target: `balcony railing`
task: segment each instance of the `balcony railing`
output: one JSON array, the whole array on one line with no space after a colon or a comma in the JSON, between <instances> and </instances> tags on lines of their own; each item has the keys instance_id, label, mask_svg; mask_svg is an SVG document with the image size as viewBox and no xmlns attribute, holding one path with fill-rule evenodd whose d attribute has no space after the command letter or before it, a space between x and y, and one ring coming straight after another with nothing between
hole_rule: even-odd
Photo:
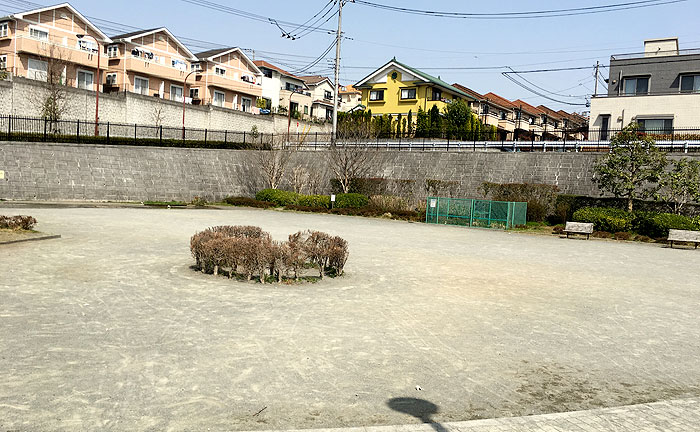
<instances>
[{"instance_id":1,"label":"balcony railing","mask_svg":"<svg viewBox=\"0 0 700 432\"><path fill-rule=\"evenodd\" d=\"M611 55L611 61L620 60L640 59L662 57L667 56L690 55L696 55L700 54L700 48L693 49L671 50L653 52L647 53L643 52L620 54Z\"/></svg>"}]
</instances>

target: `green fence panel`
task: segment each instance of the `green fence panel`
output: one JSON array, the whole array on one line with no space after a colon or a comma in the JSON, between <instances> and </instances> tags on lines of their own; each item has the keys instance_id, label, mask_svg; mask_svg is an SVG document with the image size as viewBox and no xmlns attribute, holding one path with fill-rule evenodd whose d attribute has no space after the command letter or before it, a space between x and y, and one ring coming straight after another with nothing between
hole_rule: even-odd
<instances>
[{"instance_id":1,"label":"green fence panel","mask_svg":"<svg viewBox=\"0 0 700 432\"><path fill-rule=\"evenodd\" d=\"M426 208L426 223L502 229L509 229L519 225L526 225L527 203L494 201L484 200L428 197Z\"/></svg>"}]
</instances>

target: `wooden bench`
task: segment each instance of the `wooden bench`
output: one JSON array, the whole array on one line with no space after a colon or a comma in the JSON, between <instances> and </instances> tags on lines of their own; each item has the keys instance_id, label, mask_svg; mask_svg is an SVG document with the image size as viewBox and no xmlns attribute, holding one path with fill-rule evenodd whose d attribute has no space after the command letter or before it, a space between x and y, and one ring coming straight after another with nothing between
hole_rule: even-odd
<instances>
[{"instance_id":1,"label":"wooden bench","mask_svg":"<svg viewBox=\"0 0 700 432\"><path fill-rule=\"evenodd\" d=\"M563 232L565 232L568 239L570 234L577 234L586 235L588 240L593 231L593 223L573 222L566 222L565 228Z\"/></svg>"},{"instance_id":2,"label":"wooden bench","mask_svg":"<svg viewBox=\"0 0 700 432\"><path fill-rule=\"evenodd\" d=\"M700 241L700 231L680 230L674 229L670 229L668 237L668 241L672 249L674 242L683 242L694 243L696 250Z\"/></svg>"}]
</instances>

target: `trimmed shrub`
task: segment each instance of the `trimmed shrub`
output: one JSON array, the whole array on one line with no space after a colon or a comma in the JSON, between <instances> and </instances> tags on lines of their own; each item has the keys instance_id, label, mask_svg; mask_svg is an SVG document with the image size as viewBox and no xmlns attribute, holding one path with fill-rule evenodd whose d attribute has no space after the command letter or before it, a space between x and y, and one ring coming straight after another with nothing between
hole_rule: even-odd
<instances>
[{"instance_id":1,"label":"trimmed shrub","mask_svg":"<svg viewBox=\"0 0 700 432\"><path fill-rule=\"evenodd\" d=\"M260 201L252 198L244 197L228 197L223 200L224 203L235 206L244 206L258 208L268 208L273 207L276 205L270 202L264 201Z\"/></svg>"},{"instance_id":2,"label":"trimmed shrub","mask_svg":"<svg viewBox=\"0 0 700 432\"><path fill-rule=\"evenodd\" d=\"M359 208L366 207L369 203L369 198L365 195L354 193L349 193L345 194L338 194L336 197L335 208Z\"/></svg>"},{"instance_id":3,"label":"trimmed shrub","mask_svg":"<svg viewBox=\"0 0 700 432\"><path fill-rule=\"evenodd\" d=\"M409 209L407 201L403 198L395 196L385 195L374 195L369 198L369 207L375 208L384 212L389 212L404 211Z\"/></svg>"},{"instance_id":4,"label":"trimmed shrub","mask_svg":"<svg viewBox=\"0 0 700 432\"><path fill-rule=\"evenodd\" d=\"M0 215L0 228L18 230L31 230L36 225L37 221L34 217L22 215L14 216L4 216Z\"/></svg>"},{"instance_id":5,"label":"trimmed shrub","mask_svg":"<svg viewBox=\"0 0 700 432\"><path fill-rule=\"evenodd\" d=\"M577 222L585 222L594 224L594 230L599 231L605 231L610 233L627 231L631 231L633 227L633 215L625 210L610 208L594 208L588 207L577 210L573 215L573 220Z\"/></svg>"},{"instance_id":6,"label":"trimmed shrub","mask_svg":"<svg viewBox=\"0 0 700 432\"><path fill-rule=\"evenodd\" d=\"M265 189L258 192L255 198L256 200L270 202L275 204L279 207L283 207L289 205L298 205L299 194L293 192L276 189Z\"/></svg>"},{"instance_id":7,"label":"trimmed shrub","mask_svg":"<svg viewBox=\"0 0 700 432\"><path fill-rule=\"evenodd\" d=\"M326 195L299 195L296 205L304 207L330 208L330 196Z\"/></svg>"},{"instance_id":8,"label":"trimmed shrub","mask_svg":"<svg viewBox=\"0 0 700 432\"><path fill-rule=\"evenodd\" d=\"M654 238L667 238L670 229L691 230L700 230L700 225L692 219L685 216L668 213L634 212L634 229L637 233Z\"/></svg>"}]
</instances>

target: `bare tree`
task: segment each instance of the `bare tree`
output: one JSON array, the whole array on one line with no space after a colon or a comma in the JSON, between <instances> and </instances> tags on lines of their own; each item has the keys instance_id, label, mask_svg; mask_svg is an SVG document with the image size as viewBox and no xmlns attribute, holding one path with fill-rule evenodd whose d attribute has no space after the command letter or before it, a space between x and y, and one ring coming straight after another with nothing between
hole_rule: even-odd
<instances>
[{"instance_id":1,"label":"bare tree","mask_svg":"<svg viewBox=\"0 0 700 432\"><path fill-rule=\"evenodd\" d=\"M331 146L327 158L328 165L334 174L340 185L343 193L348 193L353 179L365 177L371 168L372 162L376 154L376 152L363 145L351 145L345 144L341 146Z\"/></svg>"},{"instance_id":2,"label":"bare tree","mask_svg":"<svg viewBox=\"0 0 700 432\"><path fill-rule=\"evenodd\" d=\"M152 120L156 127L161 127L165 118L164 108L162 104L158 103L159 104L155 105L151 114Z\"/></svg>"},{"instance_id":3,"label":"bare tree","mask_svg":"<svg viewBox=\"0 0 700 432\"><path fill-rule=\"evenodd\" d=\"M298 164L292 168L291 178L292 188L295 193L301 193L304 188L308 183L309 178L309 174L307 170L303 167Z\"/></svg>"},{"instance_id":4,"label":"bare tree","mask_svg":"<svg viewBox=\"0 0 700 432\"><path fill-rule=\"evenodd\" d=\"M67 69L70 59L70 55L67 51L56 45L51 43L43 43L40 52L40 59L46 63L46 71L36 72L34 78L46 82L45 90L36 102L40 108L41 116L50 121L52 133L58 133L58 122L66 111L67 93L66 89Z\"/></svg>"},{"instance_id":5,"label":"bare tree","mask_svg":"<svg viewBox=\"0 0 700 432\"><path fill-rule=\"evenodd\" d=\"M266 186L272 189L277 189L284 176L292 152L288 150L262 150L258 152L258 165Z\"/></svg>"}]
</instances>

